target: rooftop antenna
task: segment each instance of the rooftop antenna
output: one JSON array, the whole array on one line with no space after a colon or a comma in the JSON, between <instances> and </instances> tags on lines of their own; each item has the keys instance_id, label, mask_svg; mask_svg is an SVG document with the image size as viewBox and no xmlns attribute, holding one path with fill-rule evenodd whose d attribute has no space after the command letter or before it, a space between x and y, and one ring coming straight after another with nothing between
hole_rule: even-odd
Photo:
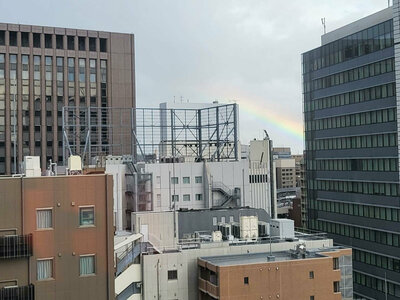
<instances>
[{"instance_id":1,"label":"rooftop antenna","mask_svg":"<svg viewBox=\"0 0 400 300\"><path fill-rule=\"evenodd\" d=\"M320 19L322 20L321 21L324 28L324 34L326 34L326 22L325 17ZM391 0L387 0L389 1Z\"/></svg>"}]
</instances>

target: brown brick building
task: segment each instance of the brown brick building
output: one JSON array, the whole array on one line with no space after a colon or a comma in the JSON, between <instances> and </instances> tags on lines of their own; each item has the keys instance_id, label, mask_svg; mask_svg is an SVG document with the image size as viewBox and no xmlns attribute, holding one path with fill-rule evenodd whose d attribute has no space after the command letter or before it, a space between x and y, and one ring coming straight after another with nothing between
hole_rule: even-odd
<instances>
[{"instance_id":1,"label":"brown brick building","mask_svg":"<svg viewBox=\"0 0 400 300\"><path fill-rule=\"evenodd\" d=\"M295 252L290 253L284 252L273 253L275 261L268 261L269 253L258 253L207 257L198 259L199 273L199 299L228 299L232 300L257 299L308 300L325 300L352 299L352 282L351 249L326 249L318 251L306 252L305 257Z\"/></svg>"},{"instance_id":2,"label":"brown brick building","mask_svg":"<svg viewBox=\"0 0 400 300\"><path fill-rule=\"evenodd\" d=\"M41 156L42 169L46 168L46 162L51 159L55 162L62 161L63 154L62 107L66 106L90 108L97 107L131 108L135 106L134 36L130 34L115 33L86 30L0 23L0 174L20 173L19 166L25 155ZM106 127L97 132L98 136L93 135L91 144L108 144L110 137ZM103 125L109 124L109 118L97 112L91 112L90 120ZM16 121L16 170L14 166L14 112ZM77 140L84 144L85 138L82 128L77 127ZM76 116L73 120L79 125L82 120L81 112L76 108Z\"/></svg>"},{"instance_id":3,"label":"brown brick building","mask_svg":"<svg viewBox=\"0 0 400 300\"><path fill-rule=\"evenodd\" d=\"M31 300L35 299L48 300L91 299L102 300L115 299L114 286L113 242L113 202L112 179L111 175L86 175L82 176L66 176L23 178L0 178L0 299Z\"/></svg>"}]
</instances>

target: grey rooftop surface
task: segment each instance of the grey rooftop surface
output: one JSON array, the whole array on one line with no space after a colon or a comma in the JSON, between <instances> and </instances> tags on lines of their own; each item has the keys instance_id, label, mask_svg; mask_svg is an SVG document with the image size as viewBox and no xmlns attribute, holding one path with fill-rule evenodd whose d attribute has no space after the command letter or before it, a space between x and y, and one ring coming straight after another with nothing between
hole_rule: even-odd
<instances>
[{"instance_id":1,"label":"grey rooftop surface","mask_svg":"<svg viewBox=\"0 0 400 300\"><path fill-rule=\"evenodd\" d=\"M270 255L270 252L254 253L231 255L213 256L207 257L200 257L200 259L205 261L215 266L229 266L244 265L253 264L270 263L286 261L319 258L328 257L322 254L325 252L329 252L334 251L340 249L346 249L343 247L326 247L328 248L309 249L306 253L306 257L304 258L293 256L291 251L286 251L272 252L272 256L276 259L273 261L267 260Z\"/></svg>"}]
</instances>

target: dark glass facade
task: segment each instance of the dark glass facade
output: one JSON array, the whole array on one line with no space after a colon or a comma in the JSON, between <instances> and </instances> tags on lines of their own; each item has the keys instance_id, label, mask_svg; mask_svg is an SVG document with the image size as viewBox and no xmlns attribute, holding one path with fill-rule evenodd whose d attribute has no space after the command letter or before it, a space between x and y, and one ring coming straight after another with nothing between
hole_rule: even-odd
<instances>
[{"instance_id":1,"label":"dark glass facade","mask_svg":"<svg viewBox=\"0 0 400 300\"><path fill-rule=\"evenodd\" d=\"M339 39L303 54L302 59L303 81L303 103L305 126L306 170L308 217L308 225L310 229L329 233L336 243L353 247L354 287L355 299L362 299L366 295L372 299L385 299L386 287L389 300L400 296L400 230L398 138L393 24L393 20L385 20L378 24ZM387 276L387 281L385 286L385 272Z\"/></svg>"}]
</instances>

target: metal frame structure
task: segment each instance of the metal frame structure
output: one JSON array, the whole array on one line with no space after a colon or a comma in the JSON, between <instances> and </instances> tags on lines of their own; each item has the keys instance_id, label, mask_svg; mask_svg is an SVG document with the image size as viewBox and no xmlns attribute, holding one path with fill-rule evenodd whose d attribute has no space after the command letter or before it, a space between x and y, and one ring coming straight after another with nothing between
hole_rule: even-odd
<instances>
[{"instance_id":1,"label":"metal frame structure","mask_svg":"<svg viewBox=\"0 0 400 300\"><path fill-rule=\"evenodd\" d=\"M236 103L197 109L123 108L75 107L63 107L62 119L63 123L63 155L65 164L69 155L81 155L84 164L91 164L93 158L110 155L132 155L134 162L177 162L186 159L197 161L239 160L238 135L238 108Z\"/></svg>"}]
</instances>

